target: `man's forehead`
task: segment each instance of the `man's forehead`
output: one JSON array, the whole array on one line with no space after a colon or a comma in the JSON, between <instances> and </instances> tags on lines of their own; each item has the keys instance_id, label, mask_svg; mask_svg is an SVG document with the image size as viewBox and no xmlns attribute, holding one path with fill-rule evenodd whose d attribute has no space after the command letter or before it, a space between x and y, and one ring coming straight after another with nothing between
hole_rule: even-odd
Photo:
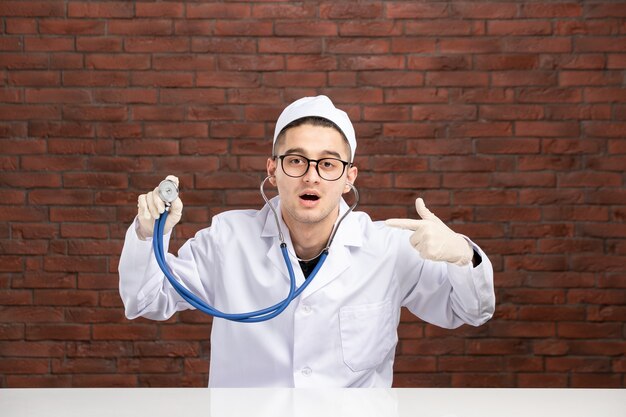
<instances>
[{"instance_id":1,"label":"man's forehead","mask_svg":"<svg viewBox=\"0 0 626 417\"><path fill-rule=\"evenodd\" d=\"M278 144L283 152L290 151L299 151L303 153L318 154L332 154L339 155L343 158L348 158L350 154L349 145L341 133L332 127L317 126L306 124L288 129L282 139Z\"/></svg>"}]
</instances>

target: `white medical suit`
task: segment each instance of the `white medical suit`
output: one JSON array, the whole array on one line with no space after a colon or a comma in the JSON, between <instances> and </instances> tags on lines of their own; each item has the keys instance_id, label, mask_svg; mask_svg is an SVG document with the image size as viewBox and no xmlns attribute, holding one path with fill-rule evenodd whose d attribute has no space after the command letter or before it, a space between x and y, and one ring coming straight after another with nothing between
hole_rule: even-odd
<instances>
[{"instance_id":1,"label":"white medical suit","mask_svg":"<svg viewBox=\"0 0 626 417\"><path fill-rule=\"evenodd\" d=\"M209 387L390 387L401 305L406 306L413 314L427 322L446 328L455 328L465 323L477 326L487 321L493 314L495 306L492 266L486 255L472 242L474 249L483 259L477 267L424 260L409 242L410 231L387 227L381 222L373 222L364 212L355 212L348 215L340 226L329 251L329 256L307 289L279 317L260 323L239 323L215 318L212 325ZM167 261L175 275L192 291L212 306L224 312L239 313L268 307L284 299L289 290L289 276L280 248L279 233L272 213L266 204L261 210L233 210L215 216L210 227L200 231L183 245L176 256L167 253ZM156 320L166 320L177 311L193 308L178 295L162 273L154 257L151 241L138 239L134 224L128 229L119 267L120 291L128 318L144 317ZM279 218L299 286L304 282L304 276L295 256L287 227ZM272 201L280 214L280 199L276 197ZM342 201L340 207L341 214L349 207ZM167 252L168 234L164 238Z\"/></svg>"}]
</instances>

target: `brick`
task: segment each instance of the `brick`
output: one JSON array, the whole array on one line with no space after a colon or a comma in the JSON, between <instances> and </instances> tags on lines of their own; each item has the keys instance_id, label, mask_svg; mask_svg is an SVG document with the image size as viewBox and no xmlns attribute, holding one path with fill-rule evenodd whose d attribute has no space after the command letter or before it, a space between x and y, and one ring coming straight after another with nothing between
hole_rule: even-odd
<instances>
[{"instance_id":1,"label":"brick","mask_svg":"<svg viewBox=\"0 0 626 417\"><path fill-rule=\"evenodd\" d=\"M610 85L621 85L622 77L619 72L604 70L606 71L561 71L559 74L559 86L599 85L605 86Z\"/></svg>"},{"instance_id":2,"label":"brick","mask_svg":"<svg viewBox=\"0 0 626 417\"><path fill-rule=\"evenodd\" d=\"M546 338L555 336L555 325L552 323L540 322L519 321L515 322L508 322L492 323L490 326L490 335L494 337L509 338Z\"/></svg>"},{"instance_id":3,"label":"brick","mask_svg":"<svg viewBox=\"0 0 626 417\"><path fill-rule=\"evenodd\" d=\"M610 69L622 69L626 68L626 54L609 54L607 58L607 68Z\"/></svg>"},{"instance_id":4,"label":"brick","mask_svg":"<svg viewBox=\"0 0 626 417\"><path fill-rule=\"evenodd\" d=\"M552 32L552 27L550 22L546 20L523 20L493 20L487 21L487 32L489 35L500 36L521 36L544 35L550 35Z\"/></svg>"},{"instance_id":5,"label":"brick","mask_svg":"<svg viewBox=\"0 0 626 417\"><path fill-rule=\"evenodd\" d=\"M126 83L133 86L169 87L180 87L178 88L191 87L194 85L193 74L180 71L172 72L160 71L156 72L150 71L141 71L140 73L134 72L130 74L130 82L126 77ZM200 78L200 74L198 74L198 81ZM204 85L198 84L198 86L206 86Z\"/></svg>"},{"instance_id":6,"label":"brick","mask_svg":"<svg viewBox=\"0 0 626 417\"><path fill-rule=\"evenodd\" d=\"M443 17L447 15L448 11L448 5L439 3L419 3L395 2L386 3L385 17L395 19L419 19Z\"/></svg>"},{"instance_id":7,"label":"brick","mask_svg":"<svg viewBox=\"0 0 626 417\"><path fill-rule=\"evenodd\" d=\"M189 40L184 38L174 38L152 37L141 37L137 36L124 40L124 50L127 52L162 52L166 53L185 52L190 51Z\"/></svg>"},{"instance_id":8,"label":"brick","mask_svg":"<svg viewBox=\"0 0 626 417\"><path fill-rule=\"evenodd\" d=\"M230 21L226 20L219 20L215 22L213 34L217 36L270 36L277 34L282 36L287 34L274 33L273 23L270 21L242 21L234 20Z\"/></svg>"},{"instance_id":9,"label":"brick","mask_svg":"<svg viewBox=\"0 0 626 417\"><path fill-rule=\"evenodd\" d=\"M278 21L274 23L274 33L279 36L304 36L308 37L325 36L336 36L338 32L337 23L332 21L304 20L292 21L294 22L286 21Z\"/></svg>"},{"instance_id":10,"label":"brick","mask_svg":"<svg viewBox=\"0 0 626 417\"><path fill-rule=\"evenodd\" d=\"M288 5L284 4L279 6L275 5L262 5L253 5L252 14L253 17L263 19L291 19L312 18L316 16L317 12L317 8L313 5Z\"/></svg>"},{"instance_id":11,"label":"brick","mask_svg":"<svg viewBox=\"0 0 626 417\"><path fill-rule=\"evenodd\" d=\"M558 324L557 333L560 337L580 339L593 338L600 338L604 339L609 338L621 338L621 325L618 323L589 323L563 322Z\"/></svg>"},{"instance_id":12,"label":"brick","mask_svg":"<svg viewBox=\"0 0 626 417\"><path fill-rule=\"evenodd\" d=\"M401 53L407 54L428 53L434 53L436 50L436 44L435 40L424 37L404 37L400 38L392 38L391 51L396 54Z\"/></svg>"},{"instance_id":13,"label":"brick","mask_svg":"<svg viewBox=\"0 0 626 417\"><path fill-rule=\"evenodd\" d=\"M8 84L17 86L40 87L44 87L59 86L61 77L59 71L21 71L17 72L12 72L8 74Z\"/></svg>"},{"instance_id":14,"label":"brick","mask_svg":"<svg viewBox=\"0 0 626 417\"><path fill-rule=\"evenodd\" d=\"M48 360L46 359L33 359L11 358L2 358L0 361L0 372L6 375L11 374L43 374L47 372L49 367Z\"/></svg>"},{"instance_id":15,"label":"brick","mask_svg":"<svg viewBox=\"0 0 626 417\"><path fill-rule=\"evenodd\" d=\"M58 237L58 226L53 224L25 223L18 223L20 224L15 224L11 227L12 237L20 239L48 239Z\"/></svg>"},{"instance_id":16,"label":"brick","mask_svg":"<svg viewBox=\"0 0 626 417\"><path fill-rule=\"evenodd\" d=\"M626 122L589 122L584 125L584 129L585 133L589 136L596 137L616 137L623 138L626 133Z\"/></svg>"},{"instance_id":17,"label":"brick","mask_svg":"<svg viewBox=\"0 0 626 417\"><path fill-rule=\"evenodd\" d=\"M238 38L235 37L231 38L193 38L191 44L191 52L200 52L207 53L205 52L222 53L257 53L257 44L252 38Z\"/></svg>"},{"instance_id":18,"label":"brick","mask_svg":"<svg viewBox=\"0 0 626 417\"><path fill-rule=\"evenodd\" d=\"M145 125L145 133L146 137L159 138L171 138L169 139L188 137L206 137L208 134L208 127L206 123L150 123Z\"/></svg>"},{"instance_id":19,"label":"brick","mask_svg":"<svg viewBox=\"0 0 626 417\"><path fill-rule=\"evenodd\" d=\"M338 68L337 58L332 56L305 55L290 55L286 57L284 68L290 71L299 71L303 70L312 71L327 71L334 70ZM278 67L278 64L275 64L277 70L284 69Z\"/></svg>"},{"instance_id":20,"label":"brick","mask_svg":"<svg viewBox=\"0 0 626 417\"><path fill-rule=\"evenodd\" d=\"M382 17L383 11L383 4L354 4L347 3L343 4L339 3L325 3L320 6L319 13L321 17L331 19L376 19Z\"/></svg>"},{"instance_id":21,"label":"brick","mask_svg":"<svg viewBox=\"0 0 626 417\"><path fill-rule=\"evenodd\" d=\"M569 17L577 17L582 16L583 9L580 4L563 2L564 3L548 4L524 4L521 9L521 13L524 17L535 18Z\"/></svg>"},{"instance_id":22,"label":"brick","mask_svg":"<svg viewBox=\"0 0 626 417\"><path fill-rule=\"evenodd\" d=\"M533 121L524 122L520 121L515 123L515 132L517 136L565 137L574 137L579 135L579 125L575 122L555 122Z\"/></svg>"},{"instance_id":23,"label":"brick","mask_svg":"<svg viewBox=\"0 0 626 417\"><path fill-rule=\"evenodd\" d=\"M542 86L540 85L548 86L556 84L556 75L551 71L506 71L504 72L492 72L491 84L496 87L517 86Z\"/></svg>"},{"instance_id":24,"label":"brick","mask_svg":"<svg viewBox=\"0 0 626 417\"><path fill-rule=\"evenodd\" d=\"M37 24L35 18L29 18L7 17L5 20L5 30L7 34L37 34Z\"/></svg>"},{"instance_id":25,"label":"brick","mask_svg":"<svg viewBox=\"0 0 626 417\"><path fill-rule=\"evenodd\" d=\"M121 1L115 2L94 2L88 3L76 1L72 1L67 6L67 13L69 17L86 18L129 18L134 16L133 4Z\"/></svg>"},{"instance_id":26,"label":"brick","mask_svg":"<svg viewBox=\"0 0 626 417\"><path fill-rule=\"evenodd\" d=\"M542 321L562 321L585 320L585 311L583 307L555 306L521 306L519 312L519 319L523 320Z\"/></svg>"},{"instance_id":27,"label":"brick","mask_svg":"<svg viewBox=\"0 0 626 417\"><path fill-rule=\"evenodd\" d=\"M283 88L288 87L325 87L327 83L327 75L322 72L314 72L308 73L304 79L300 72L273 72L264 74L263 79L263 84L268 87L279 87Z\"/></svg>"},{"instance_id":28,"label":"brick","mask_svg":"<svg viewBox=\"0 0 626 417\"><path fill-rule=\"evenodd\" d=\"M74 71L71 70L63 72L63 84L67 86L80 87L123 87L129 85L129 77L128 73L119 71Z\"/></svg>"},{"instance_id":29,"label":"brick","mask_svg":"<svg viewBox=\"0 0 626 417\"><path fill-rule=\"evenodd\" d=\"M127 324L98 324L92 326L92 336L93 340L151 340L156 338L157 334L157 329L155 325L151 324L137 324L133 325Z\"/></svg>"},{"instance_id":30,"label":"brick","mask_svg":"<svg viewBox=\"0 0 626 417\"><path fill-rule=\"evenodd\" d=\"M388 53L390 49L390 45L389 41L382 39L342 38L328 39L325 44L325 52L333 54L384 54Z\"/></svg>"},{"instance_id":31,"label":"brick","mask_svg":"<svg viewBox=\"0 0 626 417\"><path fill-rule=\"evenodd\" d=\"M566 387L568 378L566 374L558 374L541 372L543 373L521 373L517 374L517 386L521 388L535 388L558 387Z\"/></svg>"},{"instance_id":32,"label":"brick","mask_svg":"<svg viewBox=\"0 0 626 417\"><path fill-rule=\"evenodd\" d=\"M50 69L81 69L85 67L84 62L85 62L85 58L83 54L66 52L68 53L59 52L61 53L55 53L50 56Z\"/></svg>"},{"instance_id":33,"label":"brick","mask_svg":"<svg viewBox=\"0 0 626 417\"><path fill-rule=\"evenodd\" d=\"M574 45L574 51L579 53L582 52L622 52L626 51L626 38L622 37L608 36L604 37L598 36L592 37L583 37L575 40Z\"/></svg>"},{"instance_id":34,"label":"brick","mask_svg":"<svg viewBox=\"0 0 626 417\"><path fill-rule=\"evenodd\" d=\"M105 35L105 22L96 20L74 19L39 19L39 34L46 34L69 35Z\"/></svg>"},{"instance_id":35,"label":"brick","mask_svg":"<svg viewBox=\"0 0 626 417\"><path fill-rule=\"evenodd\" d=\"M32 325L26 325L26 340L86 340L90 339L90 329L88 325L58 324Z\"/></svg>"},{"instance_id":36,"label":"brick","mask_svg":"<svg viewBox=\"0 0 626 417\"><path fill-rule=\"evenodd\" d=\"M56 272L62 271L75 272L102 272L106 270L106 263L104 258L91 257L91 258L71 256L50 256L45 259L43 267L45 271Z\"/></svg>"},{"instance_id":37,"label":"brick","mask_svg":"<svg viewBox=\"0 0 626 417\"><path fill-rule=\"evenodd\" d=\"M466 353L477 355L496 355L519 354L530 353L530 347L528 342L523 340L516 340L484 339L476 339L474 340L469 340L466 347Z\"/></svg>"},{"instance_id":38,"label":"brick","mask_svg":"<svg viewBox=\"0 0 626 417\"><path fill-rule=\"evenodd\" d=\"M203 340L208 338L210 333L210 326L204 325L179 325L173 326L161 326L161 338L166 341L173 340Z\"/></svg>"},{"instance_id":39,"label":"brick","mask_svg":"<svg viewBox=\"0 0 626 417\"><path fill-rule=\"evenodd\" d=\"M0 174L0 184L11 187L34 188L38 187L49 188L56 188L61 186L61 176L57 173L26 173L22 172L20 173L6 172Z\"/></svg>"},{"instance_id":40,"label":"brick","mask_svg":"<svg viewBox=\"0 0 626 417\"><path fill-rule=\"evenodd\" d=\"M251 16L250 6L245 4L221 4L217 3L201 4L192 4L185 4L186 13L186 17L190 19L220 18L223 19L243 19Z\"/></svg>"},{"instance_id":41,"label":"brick","mask_svg":"<svg viewBox=\"0 0 626 417\"><path fill-rule=\"evenodd\" d=\"M394 70L403 69L405 64L404 58L401 56L387 55L384 56L366 55L365 56L347 57L340 57L339 60L340 64L339 65L341 69L346 70Z\"/></svg>"},{"instance_id":42,"label":"brick","mask_svg":"<svg viewBox=\"0 0 626 417\"><path fill-rule=\"evenodd\" d=\"M55 1L4 1L0 6L0 14L3 16L20 16L31 17L38 16L42 17L55 16L61 17L64 16L65 10L65 6L63 2Z\"/></svg>"},{"instance_id":43,"label":"brick","mask_svg":"<svg viewBox=\"0 0 626 417\"><path fill-rule=\"evenodd\" d=\"M471 2L457 2L451 5L450 15L460 17L467 19L493 19L512 18L518 16L518 5L514 3L482 3L478 4Z\"/></svg>"},{"instance_id":44,"label":"brick","mask_svg":"<svg viewBox=\"0 0 626 417\"><path fill-rule=\"evenodd\" d=\"M478 70L525 70L538 68L539 60L536 56L526 54L522 55L508 54L487 54L485 55L477 55L473 57L474 63L474 68Z\"/></svg>"},{"instance_id":45,"label":"brick","mask_svg":"<svg viewBox=\"0 0 626 417\"><path fill-rule=\"evenodd\" d=\"M582 101L582 91L575 89L549 88L538 88L531 87L520 90L519 94L519 100L523 103L577 103Z\"/></svg>"},{"instance_id":46,"label":"brick","mask_svg":"<svg viewBox=\"0 0 626 417\"><path fill-rule=\"evenodd\" d=\"M588 373L580 374L572 373L570 377L570 386L574 388L617 388L621 387L620 376L611 374L603 373L602 374Z\"/></svg>"},{"instance_id":47,"label":"brick","mask_svg":"<svg viewBox=\"0 0 626 417\"><path fill-rule=\"evenodd\" d=\"M131 342L90 341L88 342L74 341L72 342L68 342L65 350L67 357L72 358L78 357L93 358L117 358L126 357L132 354L132 347Z\"/></svg>"},{"instance_id":48,"label":"brick","mask_svg":"<svg viewBox=\"0 0 626 417\"><path fill-rule=\"evenodd\" d=\"M574 173L563 174L559 174L559 184L564 187L607 186L618 186L622 185L621 175L617 173L599 172L572 172Z\"/></svg>"},{"instance_id":49,"label":"brick","mask_svg":"<svg viewBox=\"0 0 626 417\"><path fill-rule=\"evenodd\" d=\"M542 144L543 152L553 154L589 154L598 153L600 149L600 142L590 139L543 139Z\"/></svg>"},{"instance_id":50,"label":"brick","mask_svg":"<svg viewBox=\"0 0 626 417\"><path fill-rule=\"evenodd\" d=\"M339 23L339 36L399 36L402 32L402 27L400 21L376 20L359 20L351 21L343 21Z\"/></svg>"},{"instance_id":51,"label":"brick","mask_svg":"<svg viewBox=\"0 0 626 417\"><path fill-rule=\"evenodd\" d=\"M406 151L408 154L427 155L467 155L472 153L472 145L470 140L466 139L448 139L444 140L434 139L421 139L413 140L409 139L407 142ZM363 153L361 144L359 144L359 153ZM390 148L386 147L380 150L388 152Z\"/></svg>"},{"instance_id":52,"label":"brick","mask_svg":"<svg viewBox=\"0 0 626 417\"><path fill-rule=\"evenodd\" d=\"M107 22L107 33L110 35L128 35L132 36L165 35L171 35L173 32L173 24L171 20L163 19L122 19L124 20L109 19Z\"/></svg>"},{"instance_id":53,"label":"brick","mask_svg":"<svg viewBox=\"0 0 626 417\"><path fill-rule=\"evenodd\" d=\"M155 4L147 3L139 3L135 5L135 12L136 17L168 17L179 18L184 16L185 9L184 4L173 2L160 2Z\"/></svg>"},{"instance_id":54,"label":"brick","mask_svg":"<svg viewBox=\"0 0 626 417\"><path fill-rule=\"evenodd\" d=\"M117 371L121 373L141 374L148 373L178 373L181 369L181 360L177 358L160 358L156 359L152 358L139 359L121 358L117 364Z\"/></svg>"},{"instance_id":55,"label":"brick","mask_svg":"<svg viewBox=\"0 0 626 417\"><path fill-rule=\"evenodd\" d=\"M505 259L505 267L508 269L519 269L531 271L563 271L567 269L567 263L565 257L554 255L545 255L541 256L526 256L524 257L510 256Z\"/></svg>"},{"instance_id":56,"label":"brick","mask_svg":"<svg viewBox=\"0 0 626 417\"><path fill-rule=\"evenodd\" d=\"M151 65L150 60L150 56L147 54L121 54L90 54L85 57L85 67L89 69L100 70L144 70L149 69Z\"/></svg>"}]
</instances>

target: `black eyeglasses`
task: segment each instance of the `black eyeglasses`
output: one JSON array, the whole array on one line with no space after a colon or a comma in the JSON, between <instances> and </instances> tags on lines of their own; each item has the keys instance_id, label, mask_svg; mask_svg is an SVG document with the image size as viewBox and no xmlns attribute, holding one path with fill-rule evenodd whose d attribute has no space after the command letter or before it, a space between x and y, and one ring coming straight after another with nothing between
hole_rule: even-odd
<instances>
[{"instance_id":1,"label":"black eyeglasses","mask_svg":"<svg viewBox=\"0 0 626 417\"><path fill-rule=\"evenodd\" d=\"M351 163L335 158L309 159L304 156L296 154L287 154L278 156L281 162L281 166L284 173L289 177L298 178L303 176L308 172L311 162L315 162L315 168L319 176L323 179L329 181L336 181L342 176L346 167Z\"/></svg>"}]
</instances>

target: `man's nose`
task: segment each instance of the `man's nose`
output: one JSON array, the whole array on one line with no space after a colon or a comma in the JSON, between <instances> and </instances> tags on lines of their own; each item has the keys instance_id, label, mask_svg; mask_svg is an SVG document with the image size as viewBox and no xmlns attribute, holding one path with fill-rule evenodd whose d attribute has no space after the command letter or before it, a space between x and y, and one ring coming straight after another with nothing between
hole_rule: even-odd
<instances>
[{"instance_id":1,"label":"man's nose","mask_svg":"<svg viewBox=\"0 0 626 417\"><path fill-rule=\"evenodd\" d=\"M313 161L309 161L308 164L309 164L308 169L304 176L304 180L308 182L320 182L320 177L318 172L317 171L317 162Z\"/></svg>"}]
</instances>

